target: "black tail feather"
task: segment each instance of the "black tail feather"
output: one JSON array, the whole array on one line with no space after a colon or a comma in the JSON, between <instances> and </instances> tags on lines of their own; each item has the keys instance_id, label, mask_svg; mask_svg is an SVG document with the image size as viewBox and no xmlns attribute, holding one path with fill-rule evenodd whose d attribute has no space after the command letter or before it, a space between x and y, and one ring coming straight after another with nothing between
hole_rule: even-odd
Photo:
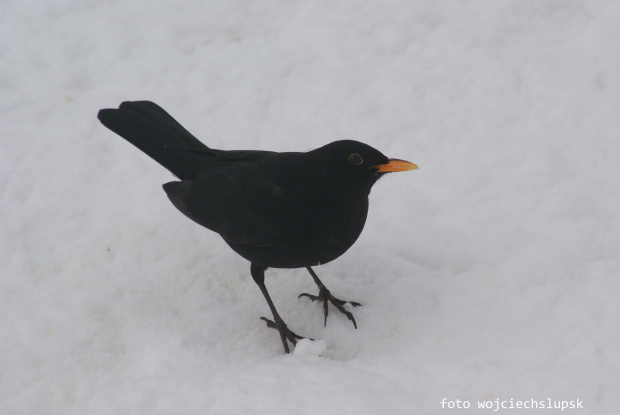
<instances>
[{"instance_id":1,"label":"black tail feather","mask_svg":"<svg viewBox=\"0 0 620 415\"><path fill-rule=\"evenodd\" d=\"M199 172L203 170L218 151L210 149L190 133L162 108L150 101L136 101L134 102L123 102L118 109L104 109L99 111L98 117L102 124L130 142L182 180L192 180Z\"/></svg>"}]
</instances>

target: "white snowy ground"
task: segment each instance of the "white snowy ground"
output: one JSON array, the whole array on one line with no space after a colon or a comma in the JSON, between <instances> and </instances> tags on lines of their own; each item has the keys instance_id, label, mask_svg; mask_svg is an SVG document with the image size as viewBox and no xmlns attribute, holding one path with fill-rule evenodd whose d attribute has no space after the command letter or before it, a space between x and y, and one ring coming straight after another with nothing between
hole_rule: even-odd
<instances>
[{"instance_id":1,"label":"white snowy ground","mask_svg":"<svg viewBox=\"0 0 620 415\"><path fill-rule=\"evenodd\" d=\"M1 414L395 414L492 413L475 409L478 400L584 401L573 413L616 414L620 406L620 3L612 1L542 0L486 1L203 1L3 0L0 10L0 395ZM291 329L326 342L323 353L304 347L284 356L278 336L258 319L270 311L249 274L249 264L232 252L218 236L193 224L174 209L160 187L173 176L97 122L97 110L140 98L160 103L209 146L228 149L306 150L343 137L361 140L392 156L416 161L421 170L387 176L373 188L369 218L361 240L341 258L316 270L335 295L365 304L354 311L360 329L334 311L323 328L321 307L296 296L316 288L304 270L270 270L266 282L280 311ZM469 401L470 410L441 408L441 399Z\"/></svg>"}]
</instances>

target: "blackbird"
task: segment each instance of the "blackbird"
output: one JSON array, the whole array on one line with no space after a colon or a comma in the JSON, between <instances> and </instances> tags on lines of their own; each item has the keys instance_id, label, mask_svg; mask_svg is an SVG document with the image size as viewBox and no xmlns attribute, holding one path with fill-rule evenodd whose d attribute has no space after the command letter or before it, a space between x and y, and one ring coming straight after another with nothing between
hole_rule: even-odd
<instances>
[{"instance_id":1,"label":"blackbird","mask_svg":"<svg viewBox=\"0 0 620 415\"><path fill-rule=\"evenodd\" d=\"M344 301L334 297L321 281L311 267L329 262L339 257L352 246L362 232L368 212L368 196L374 183L386 173L418 169L416 165L407 161L388 158L376 149L357 141L341 140L307 152L282 152L247 150L226 151L209 148L190 133L162 108L150 101L122 102L118 109L101 109L97 117L105 126L137 147L172 173L180 180L164 184L163 189L174 206L193 221L219 234L232 249L251 263L250 272L267 302L274 320L262 317L267 326L278 330L285 352L289 353L288 340L294 345L302 338L288 328L278 313L264 283L264 273L267 268L307 268L319 289L318 295L303 293L299 295L322 302L326 325L329 301L358 328L352 313L344 308L345 303L358 307L358 302Z\"/></svg>"}]
</instances>

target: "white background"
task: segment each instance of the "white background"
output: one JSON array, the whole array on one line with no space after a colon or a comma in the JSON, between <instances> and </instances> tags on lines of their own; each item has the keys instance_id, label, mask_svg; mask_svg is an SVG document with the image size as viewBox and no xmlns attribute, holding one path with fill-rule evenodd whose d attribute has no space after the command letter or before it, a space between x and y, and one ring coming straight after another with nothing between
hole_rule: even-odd
<instances>
[{"instance_id":1,"label":"white background","mask_svg":"<svg viewBox=\"0 0 620 415\"><path fill-rule=\"evenodd\" d=\"M441 399L583 400L583 414L615 414L620 408L620 47L620 4L612 1L542 0L486 1L204 1L3 0L0 10L0 409L3 414L344 414L453 413L440 407ZM212 148L302 151L339 139L358 139L389 155L418 163L420 170L386 176L372 190L368 223L358 243L339 259L315 270L336 296L365 304L354 310L359 329L334 310L323 328L322 307L296 295L317 289L305 270L269 270L265 281L283 318L295 332L326 341L324 352L307 345L286 357L277 334L258 319L270 311L249 274L249 264L229 249L220 237L194 224L176 211L160 188L172 175L98 122L97 110L140 98L156 101Z\"/></svg>"}]
</instances>

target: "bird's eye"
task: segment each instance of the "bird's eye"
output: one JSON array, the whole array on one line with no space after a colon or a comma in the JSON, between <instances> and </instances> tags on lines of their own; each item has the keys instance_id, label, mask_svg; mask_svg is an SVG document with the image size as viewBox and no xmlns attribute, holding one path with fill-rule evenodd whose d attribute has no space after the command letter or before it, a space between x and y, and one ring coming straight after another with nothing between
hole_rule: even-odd
<instances>
[{"instance_id":1,"label":"bird's eye","mask_svg":"<svg viewBox=\"0 0 620 415\"><path fill-rule=\"evenodd\" d=\"M360 165L363 163L363 159L362 158L359 154L355 153L353 153L348 156L348 161L353 165Z\"/></svg>"}]
</instances>

